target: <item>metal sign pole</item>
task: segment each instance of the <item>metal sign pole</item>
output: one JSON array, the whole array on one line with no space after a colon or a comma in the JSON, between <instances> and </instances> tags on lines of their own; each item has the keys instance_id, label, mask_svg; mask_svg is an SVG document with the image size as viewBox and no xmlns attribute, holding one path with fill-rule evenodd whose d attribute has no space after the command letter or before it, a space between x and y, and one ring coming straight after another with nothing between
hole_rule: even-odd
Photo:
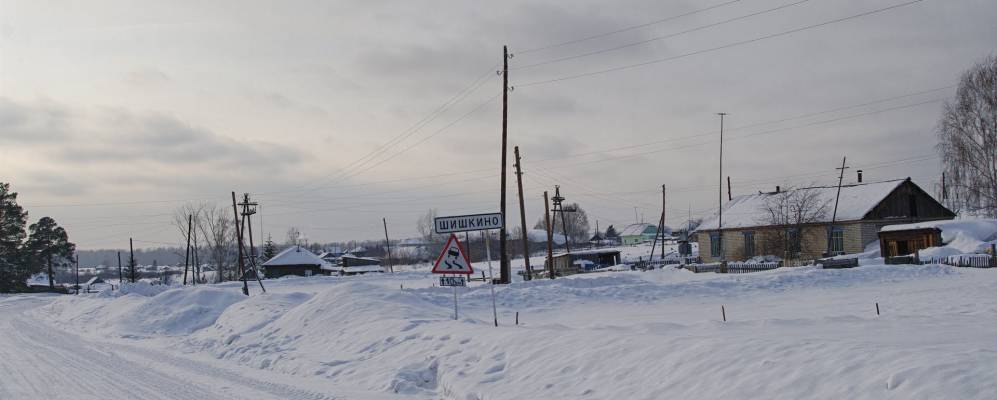
<instances>
[{"instance_id":1,"label":"metal sign pole","mask_svg":"<svg viewBox=\"0 0 997 400\"><path fill-rule=\"evenodd\" d=\"M457 286L453 286L454 296L454 320L458 320L458 305Z\"/></svg>"},{"instance_id":2,"label":"metal sign pole","mask_svg":"<svg viewBox=\"0 0 997 400\"><path fill-rule=\"evenodd\" d=\"M482 234L485 238L486 256L489 273L490 284L491 294L493 305L493 312L494 324L497 328L498 325L497 318L497 312L495 292L494 281L490 252L490 242L489 238L488 231L482 231Z\"/></svg>"}]
</instances>

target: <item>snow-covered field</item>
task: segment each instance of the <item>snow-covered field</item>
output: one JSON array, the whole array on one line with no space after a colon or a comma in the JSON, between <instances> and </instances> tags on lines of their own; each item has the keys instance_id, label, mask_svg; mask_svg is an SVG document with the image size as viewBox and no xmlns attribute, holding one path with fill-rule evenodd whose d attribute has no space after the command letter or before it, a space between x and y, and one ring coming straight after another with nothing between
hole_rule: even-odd
<instances>
[{"instance_id":1,"label":"snow-covered field","mask_svg":"<svg viewBox=\"0 0 997 400\"><path fill-rule=\"evenodd\" d=\"M0 298L0 398L260 398L577 399L745 398L994 399L997 386L997 271L939 266L868 266L847 270L824 270L807 267L738 275L698 274L672 269L643 272L611 272L527 282L496 288L499 327L493 327L490 287L479 283L459 290L460 320L453 320L453 290L434 286L434 278L423 269L373 276L295 278L266 281L268 293L242 296L237 283L182 288L136 287L129 294L107 293L80 296Z\"/></svg>"}]
</instances>

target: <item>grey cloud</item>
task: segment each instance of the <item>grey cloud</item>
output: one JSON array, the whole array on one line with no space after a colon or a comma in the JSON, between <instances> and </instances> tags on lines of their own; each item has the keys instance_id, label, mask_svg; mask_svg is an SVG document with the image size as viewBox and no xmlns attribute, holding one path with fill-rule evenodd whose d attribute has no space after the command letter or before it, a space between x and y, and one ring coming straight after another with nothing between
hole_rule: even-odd
<instances>
[{"instance_id":1,"label":"grey cloud","mask_svg":"<svg viewBox=\"0 0 997 400\"><path fill-rule=\"evenodd\" d=\"M148 87L169 83L172 81L171 77L161 70L153 68L138 68L130 71L124 76L124 81L130 84L137 86Z\"/></svg>"},{"instance_id":2,"label":"grey cloud","mask_svg":"<svg viewBox=\"0 0 997 400\"><path fill-rule=\"evenodd\" d=\"M33 104L23 104L4 97L0 97L0 143L19 145L24 144L33 144L58 141L68 137L67 126L72 115L65 107L47 102L40 102Z\"/></svg>"}]
</instances>

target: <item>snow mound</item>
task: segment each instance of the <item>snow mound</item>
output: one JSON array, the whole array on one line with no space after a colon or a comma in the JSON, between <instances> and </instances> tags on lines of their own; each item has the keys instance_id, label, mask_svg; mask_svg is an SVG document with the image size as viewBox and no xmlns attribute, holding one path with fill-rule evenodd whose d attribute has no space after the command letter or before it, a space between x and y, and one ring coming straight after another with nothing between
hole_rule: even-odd
<instances>
[{"instance_id":1,"label":"snow mound","mask_svg":"<svg viewBox=\"0 0 997 400\"><path fill-rule=\"evenodd\" d=\"M193 288L181 288L168 290L148 299L134 308L116 323L119 331L132 334L153 334L172 335L187 334L211 325L226 308L233 304L246 299L244 295L236 291L207 286Z\"/></svg>"}]
</instances>

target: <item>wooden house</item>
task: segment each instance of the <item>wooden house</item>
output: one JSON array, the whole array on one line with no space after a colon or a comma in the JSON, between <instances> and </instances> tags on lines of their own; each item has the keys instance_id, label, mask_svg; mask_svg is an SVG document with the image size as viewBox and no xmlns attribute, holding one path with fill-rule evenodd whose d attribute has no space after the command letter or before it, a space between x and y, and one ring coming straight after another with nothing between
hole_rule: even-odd
<instances>
[{"instance_id":1,"label":"wooden house","mask_svg":"<svg viewBox=\"0 0 997 400\"><path fill-rule=\"evenodd\" d=\"M320 275L329 275L335 268L326 261L301 246L292 246L277 254L266 262L262 264L267 278L277 278L289 275L305 276Z\"/></svg>"},{"instance_id":2,"label":"wooden house","mask_svg":"<svg viewBox=\"0 0 997 400\"><path fill-rule=\"evenodd\" d=\"M792 226L772 224L765 205L775 196L786 195L781 191L738 196L723 205L722 226L717 215L704 220L697 230L700 257L706 262L719 261L722 252L725 260L743 260L758 256L771 255L786 259L812 260L826 256L829 248L832 255L859 253L865 251L867 246L877 241L880 228L887 225L951 219L956 215L907 178L901 180L843 185L837 197L837 186L801 188L817 195L817 201L827 206L827 212L812 222ZM836 218L832 228L831 220L836 197L838 199Z\"/></svg>"}]
</instances>

